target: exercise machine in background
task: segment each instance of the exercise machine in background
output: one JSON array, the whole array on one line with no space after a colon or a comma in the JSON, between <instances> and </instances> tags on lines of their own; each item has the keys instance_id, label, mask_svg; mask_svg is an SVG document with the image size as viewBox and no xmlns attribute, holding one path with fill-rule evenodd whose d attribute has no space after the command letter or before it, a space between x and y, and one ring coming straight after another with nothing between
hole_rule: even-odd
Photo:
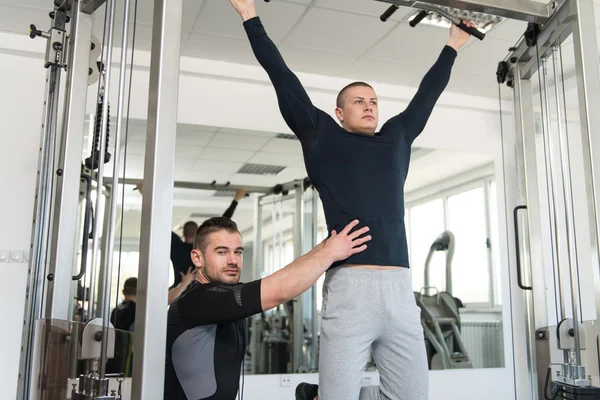
<instances>
[{"instance_id":1,"label":"exercise machine in background","mask_svg":"<svg viewBox=\"0 0 600 400\"><path fill-rule=\"evenodd\" d=\"M459 308L465 307L459 299L452 296L452 262L455 245L455 237L450 231L446 231L436 238L432 244L426 259L424 271L424 286L419 292L415 292L416 303L421 308L421 322L424 331L428 362L430 370L467 368L473 367L460 332L460 317ZM430 271L432 258L436 252L445 252L445 289L439 288L431 285L431 278Z\"/></svg>"}]
</instances>

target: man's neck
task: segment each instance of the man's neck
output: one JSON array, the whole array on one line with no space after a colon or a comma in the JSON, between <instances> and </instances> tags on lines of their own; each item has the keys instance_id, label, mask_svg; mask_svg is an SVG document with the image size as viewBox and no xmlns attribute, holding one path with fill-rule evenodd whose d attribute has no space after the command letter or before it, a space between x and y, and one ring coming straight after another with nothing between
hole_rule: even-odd
<instances>
[{"instance_id":1,"label":"man's neck","mask_svg":"<svg viewBox=\"0 0 600 400\"><path fill-rule=\"evenodd\" d=\"M211 283L211 282L203 273L203 269L201 268L199 268L197 273L196 276L196 282L203 284Z\"/></svg>"},{"instance_id":2,"label":"man's neck","mask_svg":"<svg viewBox=\"0 0 600 400\"><path fill-rule=\"evenodd\" d=\"M125 296L124 298L124 302L134 302L135 304L136 300L136 296Z\"/></svg>"},{"instance_id":3,"label":"man's neck","mask_svg":"<svg viewBox=\"0 0 600 400\"><path fill-rule=\"evenodd\" d=\"M344 126L343 122L342 125L341 123L342 128L351 133L364 135L375 136L376 136L376 132L359 132L352 129L348 127Z\"/></svg>"}]
</instances>

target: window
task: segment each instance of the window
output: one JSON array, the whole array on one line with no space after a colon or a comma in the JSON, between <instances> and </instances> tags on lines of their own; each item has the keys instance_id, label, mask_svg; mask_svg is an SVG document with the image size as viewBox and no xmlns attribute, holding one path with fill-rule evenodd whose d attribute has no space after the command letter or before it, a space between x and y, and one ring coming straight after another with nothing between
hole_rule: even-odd
<instances>
[{"instance_id":1,"label":"window","mask_svg":"<svg viewBox=\"0 0 600 400\"><path fill-rule=\"evenodd\" d=\"M448 229L455 235L455 250L452 262L452 272L453 296L459 298L465 303L485 303L489 301L489 266L487 250L485 195L483 186L478 188L448 197L447 205L448 215Z\"/></svg>"},{"instance_id":2,"label":"window","mask_svg":"<svg viewBox=\"0 0 600 400\"><path fill-rule=\"evenodd\" d=\"M293 261L294 257L293 240L288 240L283 242L282 247L277 241L274 245L271 241L265 242L263 249L263 257L264 273L269 274L273 273L282 268Z\"/></svg>"},{"instance_id":3,"label":"window","mask_svg":"<svg viewBox=\"0 0 600 400\"><path fill-rule=\"evenodd\" d=\"M493 179L489 178L470 184L449 189L433 197L407 205L405 219L411 267L411 277L414 291L419 292L425 285L425 267L431 246L437 237L447 230L453 233L455 240L455 250L451 265L452 271L452 294L465 303L495 305L500 304L499 275L497 268L499 257L497 246L498 234L498 222L496 212L496 187ZM446 252L437 251L432 254L428 264L429 278L429 285L436 287L440 291L446 291Z\"/></svg>"},{"instance_id":4,"label":"window","mask_svg":"<svg viewBox=\"0 0 600 400\"><path fill-rule=\"evenodd\" d=\"M444 232L444 205L442 199L435 199L435 200L417 205L409 209L410 229L406 231L410 238L411 247L409 248L411 275L414 290L418 292L425 286L425 281L424 276L426 259L431 245L437 236ZM440 262L440 257L435 257L429 268L430 277L439 277L443 275L444 261ZM436 279L430 283L433 286L440 287L440 281Z\"/></svg>"}]
</instances>

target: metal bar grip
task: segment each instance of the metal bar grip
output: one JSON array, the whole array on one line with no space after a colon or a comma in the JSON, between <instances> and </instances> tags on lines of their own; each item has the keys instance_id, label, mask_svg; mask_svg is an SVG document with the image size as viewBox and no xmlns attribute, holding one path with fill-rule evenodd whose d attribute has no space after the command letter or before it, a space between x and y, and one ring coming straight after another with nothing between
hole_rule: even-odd
<instances>
[{"instance_id":1,"label":"metal bar grip","mask_svg":"<svg viewBox=\"0 0 600 400\"><path fill-rule=\"evenodd\" d=\"M429 12L423 10L412 19L409 23L410 26L414 28L415 27L425 18L429 15Z\"/></svg>"},{"instance_id":2,"label":"metal bar grip","mask_svg":"<svg viewBox=\"0 0 600 400\"><path fill-rule=\"evenodd\" d=\"M81 279L85 274L87 269L87 263L88 245L90 225L91 214L92 210L91 201L91 192L92 186L91 177L82 173L81 179L86 181L86 201L84 217L84 223L82 245L82 251L80 272L72 277L72 281L77 281Z\"/></svg>"},{"instance_id":3,"label":"metal bar grip","mask_svg":"<svg viewBox=\"0 0 600 400\"><path fill-rule=\"evenodd\" d=\"M484 40L484 39L486 35L474 27L468 27L462 20L457 26L462 30L466 32L480 40Z\"/></svg>"},{"instance_id":4,"label":"metal bar grip","mask_svg":"<svg viewBox=\"0 0 600 400\"><path fill-rule=\"evenodd\" d=\"M528 206L524 205L520 205L514 208L513 214L515 235L516 260L517 274L517 282L519 287L523 290L527 290L531 291L533 287L529 286L525 286L522 282L521 265L520 242L519 234L518 213L521 210L526 210Z\"/></svg>"},{"instance_id":5,"label":"metal bar grip","mask_svg":"<svg viewBox=\"0 0 600 400\"><path fill-rule=\"evenodd\" d=\"M399 8L399 6L395 4L393 4L380 16L380 20L383 22L386 22Z\"/></svg>"}]
</instances>

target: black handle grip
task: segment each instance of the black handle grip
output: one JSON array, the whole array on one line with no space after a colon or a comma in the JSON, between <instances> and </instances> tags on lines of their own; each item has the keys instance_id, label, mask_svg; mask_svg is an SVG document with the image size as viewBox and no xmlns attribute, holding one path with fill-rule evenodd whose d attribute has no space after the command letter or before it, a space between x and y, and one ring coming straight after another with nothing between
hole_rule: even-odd
<instances>
[{"instance_id":1,"label":"black handle grip","mask_svg":"<svg viewBox=\"0 0 600 400\"><path fill-rule=\"evenodd\" d=\"M458 26L458 27L464 31L475 37L480 40L484 40L484 39L486 35L474 27L470 27L466 25L462 20Z\"/></svg>"},{"instance_id":2,"label":"black handle grip","mask_svg":"<svg viewBox=\"0 0 600 400\"><path fill-rule=\"evenodd\" d=\"M417 25L425 18L429 15L429 12L425 11L421 11L420 13L416 15L414 19L412 19L409 23L410 26L414 28Z\"/></svg>"},{"instance_id":3,"label":"black handle grip","mask_svg":"<svg viewBox=\"0 0 600 400\"><path fill-rule=\"evenodd\" d=\"M81 280L86 273L87 266L88 242L90 228L91 210L91 196L92 184L91 177L82 173L81 179L86 181L86 202L84 218L84 223L82 244L81 263L80 272L72 277L72 280L75 281Z\"/></svg>"},{"instance_id":4,"label":"black handle grip","mask_svg":"<svg viewBox=\"0 0 600 400\"><path fill-rule=\"evenodd\" d=\"M37 30L36 26L33 24L31 24L30 27L30 32L29 37L33 39L38 36L41 36L41 31L39 30Z\"/></svg>"},{"instance_id":5,"label":"black handle grip","mask_svg":"<svg viewBox=\"0 0 600 400\"><path fill-rule=\"evenodd\" d=\"M515 234L516 261L517 273L517 282L519 287L523 290L527 290L531 291L533 287L523 285L522 281L521 268L520 242L519 234L518 213L521 210L526 210L528 206L522 205L516 207L513 211L514 226Z\"/></svg>"},{"instance_id":6,"label":"black handle grip","mask_svg":"<svg viewBox=\"0 0 600 400\"><path fill-rule=\"evenodd\" d=\"M395 4L391 6L380 16L380 19L382 22L386 22L399 8L399 6Z\"/></svg>"}]
</instances>

